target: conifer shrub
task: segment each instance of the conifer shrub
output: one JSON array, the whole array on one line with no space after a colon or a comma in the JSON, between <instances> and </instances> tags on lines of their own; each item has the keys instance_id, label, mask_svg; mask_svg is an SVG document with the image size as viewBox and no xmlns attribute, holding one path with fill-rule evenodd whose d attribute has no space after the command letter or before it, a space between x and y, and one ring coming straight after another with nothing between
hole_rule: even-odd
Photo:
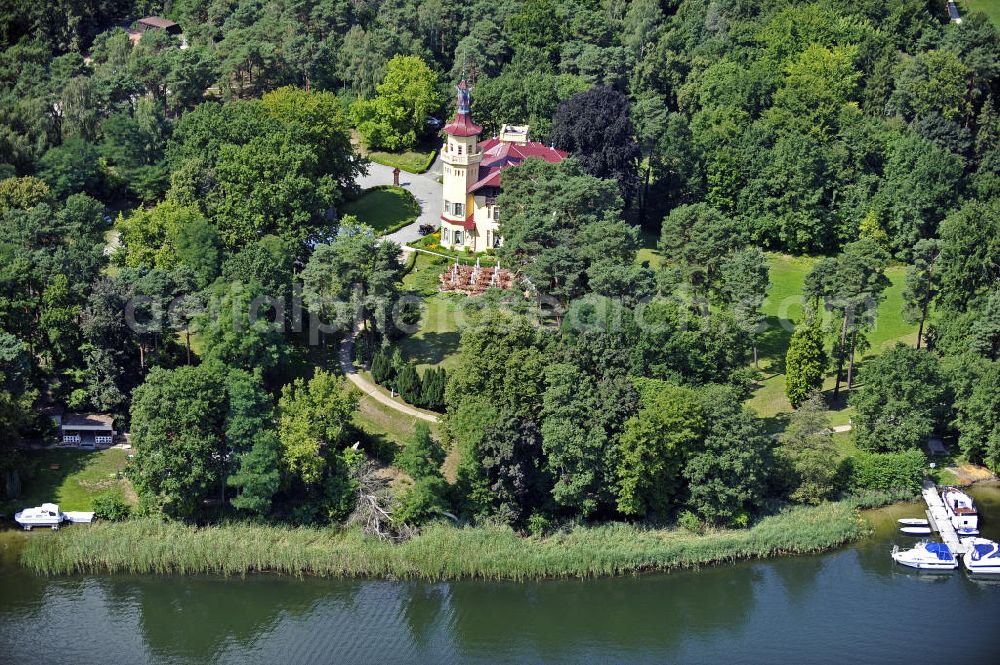
<instances>
[{"instance_id":1,"label":"conifer shrub","mask_svg":"<svg viewBox=\"0 0 1000 665\"><path fill-rule=\"evenodd\" d=\"M421 393L421 382L416 370L412 364L406 363L399 372L396 378L396 388L403 400L410 404L418 404Z\"/></svg>"}]
</instances>

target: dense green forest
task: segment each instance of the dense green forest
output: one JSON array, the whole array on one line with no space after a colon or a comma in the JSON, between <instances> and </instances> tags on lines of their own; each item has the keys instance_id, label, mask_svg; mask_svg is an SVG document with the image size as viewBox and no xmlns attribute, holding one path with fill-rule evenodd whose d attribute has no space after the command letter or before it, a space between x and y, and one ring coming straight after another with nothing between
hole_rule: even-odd
<instances>
[{"instance_id":1,"label":"dense green forest","mask_svg":"<svg viewBox=\"0 0 1000 665\"><path fill-rule=\"evenodd\" d=\"M16 444L49 436L45 406L110 412L132 436L137 456L129 471L141 512L194 520L227 514L300 523L356 521L401 533L445 512L540 533L565 520L628 518L742 526L791 502L816 504L858 489L913 487L926 465L920 449L931 434L954 440L963 458L1000 471L1000 40L990 20L976 12L951 25L943 2L931 1L563 0L224 0L37 2L14 0L0 12L0 451L8 496L14 497L31 460ZM436 120L450 116L453 85L464 77L472 87L473 115L489 134L508 122L531 124L532 137L572 153L559 165L532 159L504 174L500 258L530 294L492 290L472 302L452 369L418 374L393 351L415 314L403 296L401 248L339 210L357 196L363 148L399 152L439 142ZM796 409L778 433L746 405L760 381L758 354L766 340L762 305L770 284L766 252L818 257L805 279L802 316L784 359L787 398ZM440 433L417 426L401 449L368 435L354 420L360 400L340 375L335 345L360 322L358 357L415 403L444 407ZM916 347L898 345L860 364L888 285L887 269L905 266L904 318L917 328ZM842 460L829 429L827 407L845 400L854 408L852 439L863 452ZM126 30L148 13L175 19L184 35ZM454 479L441 473L446 450L457 460ZM637 253L654 244L662 261L651 264ZM836 387L819 394L830 370Z\"/></svg>"}]
</instances>

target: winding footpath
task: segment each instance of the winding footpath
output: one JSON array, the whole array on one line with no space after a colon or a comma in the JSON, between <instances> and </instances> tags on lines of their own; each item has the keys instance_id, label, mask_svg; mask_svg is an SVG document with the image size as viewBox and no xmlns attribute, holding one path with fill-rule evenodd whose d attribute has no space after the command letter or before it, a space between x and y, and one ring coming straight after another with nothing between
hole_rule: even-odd
<instances>
[{"instance_id":1,"label":"winding footpath","mask_svg":"<svg viewBox=\"0 0 1000 665\"><path fill-rule=\"evenodd\" d=\"M433 224L436 228L439 215L434 212L439 208L442 195L442 185L436 180L442 170L438 159L426 174L414 174L404 171L400 173L400 186L411 192L421 208L421 213L413 223L383 237L398 243L406 254L409 250L406 244L420 238L419 227L423 224ZM440 418L432 413L422 411L388 396L375 383L358 373L353 362L354 335L349 335L342 341L339 352L339 360L342 371L347 380L372 399L402 414L434 423L440 422ZM379 185L391 185L393 181L392 168L381 164L371 163L367 174L359 177L356 181L363 190Z\"/></svg>"}]
</instances>

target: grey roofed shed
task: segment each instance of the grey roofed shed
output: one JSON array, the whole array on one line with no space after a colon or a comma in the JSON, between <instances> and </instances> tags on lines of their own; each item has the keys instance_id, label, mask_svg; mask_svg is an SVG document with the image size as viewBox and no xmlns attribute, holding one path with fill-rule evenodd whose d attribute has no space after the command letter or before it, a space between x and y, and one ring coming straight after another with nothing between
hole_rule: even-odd
<instances>
[{"instance_id":1,"label":"grey roofed shed","mask_svg":"<svg viewBox=\"0 0 1000 665\"><path fill-rule=\"evenodd\" d=\"M173 34L179 34L182 32L181 28L176 22L157 16L147 16L136 21L143 30L154 29L161 29Z\"/></svg>"},{"instance_id":2,"label":"grey roofed shed","mask_svg":"<svg viewBox=\"0 0 1000 665\"><path fill-rule=\"evenodd\" d=\"M65 414L62 418L61 426L63 430L110 431L113 429L113 416L104 414L83 413L81 414Z\"/></svg>"}]
</instances>

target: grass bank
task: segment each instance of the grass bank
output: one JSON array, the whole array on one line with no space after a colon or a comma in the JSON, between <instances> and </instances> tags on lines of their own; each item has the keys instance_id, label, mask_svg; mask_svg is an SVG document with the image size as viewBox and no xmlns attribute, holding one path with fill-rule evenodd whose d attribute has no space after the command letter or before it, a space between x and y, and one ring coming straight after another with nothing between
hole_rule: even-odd
<instances>
[{"instance_id":1,"label":"grass bank","mask_svg":"<svg viewBox=\"0 0 1000 665\"><path fill-rule=\"evenodd\" d=\"M91 511L93 499L101 494L118 491L130 502L135 499L129 482L122 477L127 464L128 451L117 448L89 451L72 448L54 448L43 450L31 450L24 453L29 462L30 469L23 479L24 492L20 498L0 503L0 508L5 514L46 502L58 503L62 510L79 511Z\"/></svg>"},{"instance_id":2,"label":"grass bank","mask_svg":"<svg viewBox=\"0 0 1000 665\"><path fill-rule=\"evenodd\" d=\"M259 572L305 575L422 579L533 579L606 576L697 567L740 560L824 551L862 537L870 529L850 501L813 507L799 507L765 519L750 529L712 531L701 536L682 529L649 529L621 523L579 528L542 538L524 538L505 528L460 528L444 525L429 526L417 537L399 545L366 538L355 530L300 528L244 524L232 524L200 528L151 520L96 524L29 539L21 554L21 564L43 575L91 572L130 573L211 573L236 575Z\"/></svg>"}]
</instances>

